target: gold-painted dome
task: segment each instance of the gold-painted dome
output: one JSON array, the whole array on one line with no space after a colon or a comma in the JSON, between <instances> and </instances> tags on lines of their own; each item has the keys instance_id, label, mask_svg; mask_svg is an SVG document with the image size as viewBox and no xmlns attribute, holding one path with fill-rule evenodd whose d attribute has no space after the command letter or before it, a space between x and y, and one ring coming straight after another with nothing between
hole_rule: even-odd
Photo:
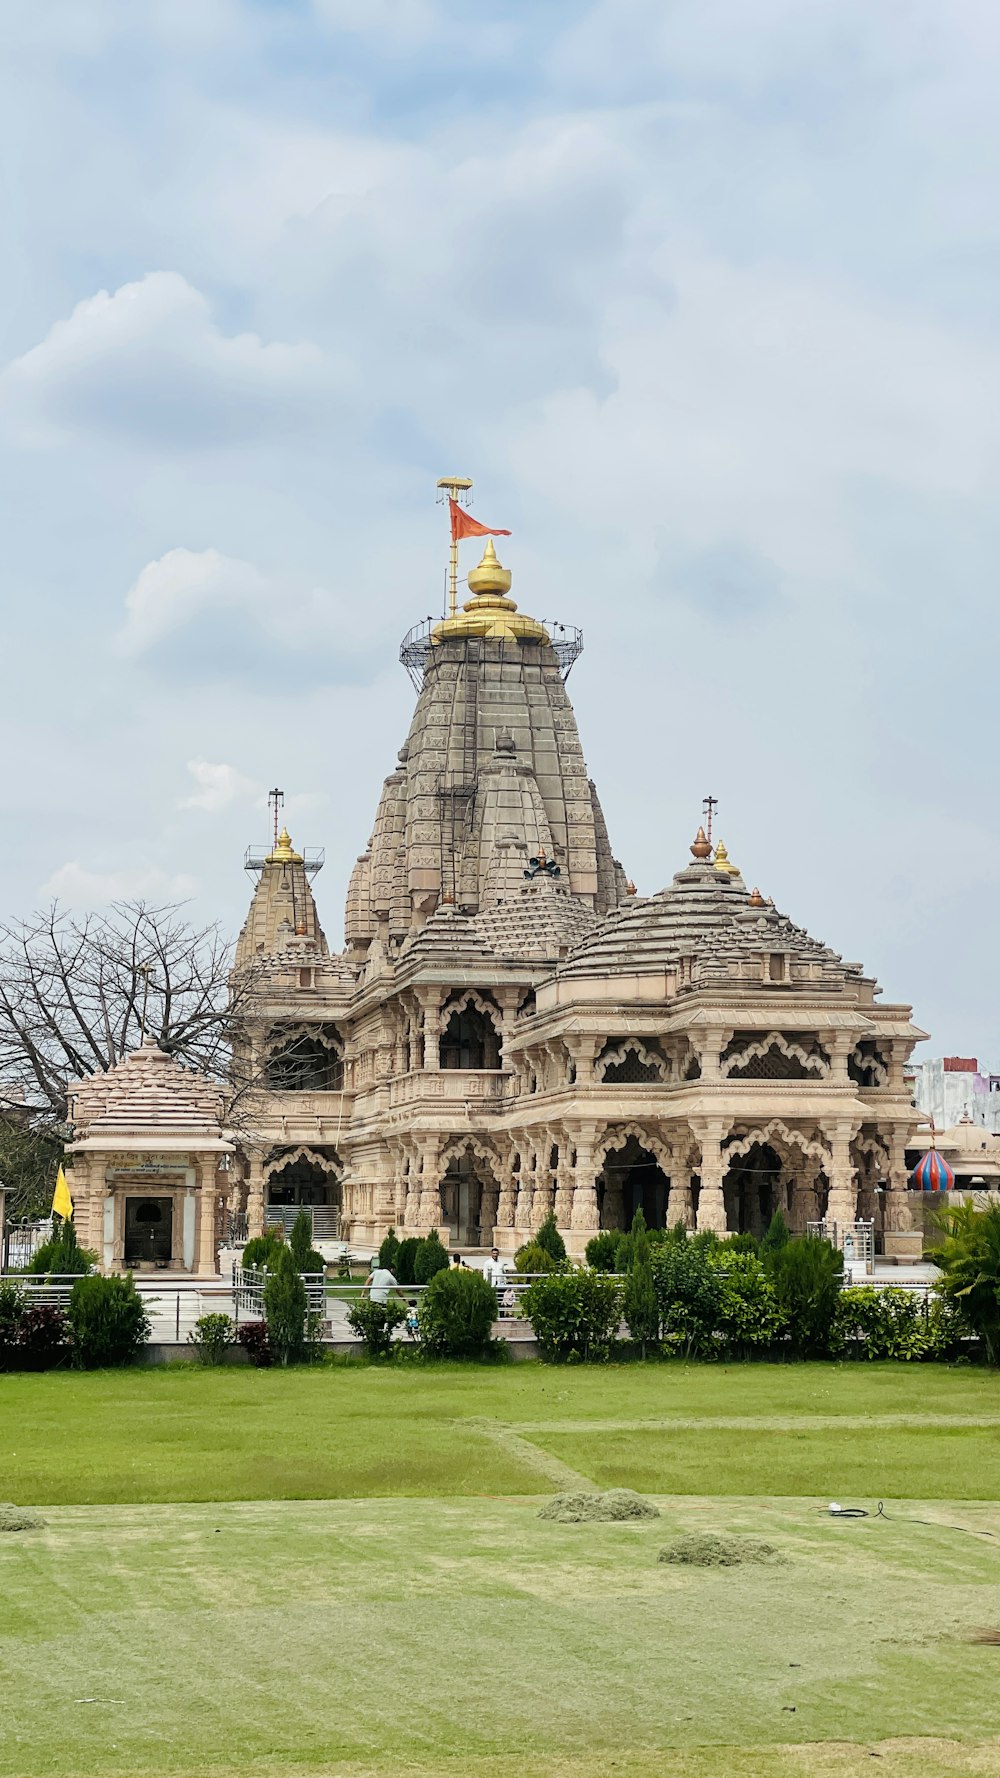
<instances>
[{"instance_id":1,"label":"gold-painted dome","mask_svg":"<svg viewBox=\"0 0 1000 1778\"><path fill-rule=\"evenodd\" d=\"M729 857L727 849L721 840L716 846L713 861L715 869L730 876L736 876L740 874L739 867L732 863Z\"/></svg>"},{"instance_id":2,"label":"gold-painted dome","mask_svg":"<svg viewBox=\"0 0 1000 1778\"><path fill-rule=\"evenodd\" d=\"M277 841L275 848L265 859L265 863L303 863L302 855L294 851L287 827L283 827Z\"/></svg>"},{"instance_id":3,"label":"gold-painted dome","mask_svg":"<svg viewBox=\"0 0 1000 1778\"><path fill-rule=\"evenodd\" d=\"M498 562L492 538L488 538L481 562L468 574L468 584L473 595L464 605L461 611L437 624L431 634L432 643L437 644L454 638L475 637L533 643L544 643L552 640L544 625L518 612L516 603L508 596L513 574Z\"/></svg>"}]
</instances>

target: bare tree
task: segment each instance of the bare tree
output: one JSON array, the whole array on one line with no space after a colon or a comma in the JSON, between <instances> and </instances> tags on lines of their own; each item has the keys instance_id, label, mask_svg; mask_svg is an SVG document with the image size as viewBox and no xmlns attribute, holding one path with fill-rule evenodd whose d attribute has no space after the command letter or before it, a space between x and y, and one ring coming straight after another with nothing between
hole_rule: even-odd
<instances>
[{"instance_id":1,"label":"bare tree","mask_svg":"<svg viewBox=\"0 0 1000 1778\"><path fill-rule=\"evenodd\" d=\"M65 1124L71 1083L112 1067L149 1036L163 1049L223 1084L230 1084L231 1031L254 987L252 971L232 976L232 947L215 925L193 930L178 906L150 907L141 902L122 902L105 914L76 917L56 905L22 923L0 926L0 1116L6 1105L29 1117L36 1129Z\"/></svg>"}]
</instances>

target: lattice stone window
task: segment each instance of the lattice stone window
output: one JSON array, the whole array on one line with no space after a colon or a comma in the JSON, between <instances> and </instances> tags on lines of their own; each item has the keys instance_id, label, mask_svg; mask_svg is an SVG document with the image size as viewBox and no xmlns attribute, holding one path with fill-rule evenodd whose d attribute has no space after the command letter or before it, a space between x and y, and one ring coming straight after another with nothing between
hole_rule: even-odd
<instances>
[{"instance_id":1,"label":"lattice stone window","mask_svg":"<svg viewBox=\"0 0 1000 1778\"><path fill-rule=\"evenodd\" d=\"M862 1039L857 1046L848 1061L848 1073L850 1078L863 1088L872 1089L885 1088L889 1083L889 1067L887 1059L874 1040Z\"/></svg>"},{"instance_id":2,"label":"lattice stone window","mask_svg":"<svg viewBox=\"0 0 1000 1778\"><path fill-rule=\"evenodd\" d=\"M736 1034L724 1051L722 1057L723 1073L731 1080L787 1081L815 1081L825 1077L828 1072L828 1060L814 1035L800 1034L743 1032Z\"/></svg>"},{"instance_id":3,"label":"lattice stone window","mask_svg":"<svg viewBox=\"0 0 1000 1778\"><path fill-rule=\"evenodd\" d=\"M277 1029L270 1033L268 1047L270 1052L266 1067L267 1088L275 1092L320 1091L337 1091L343 1087L343 1065L339 1033L332 1027Z\"/></svg>"}]
</instances>

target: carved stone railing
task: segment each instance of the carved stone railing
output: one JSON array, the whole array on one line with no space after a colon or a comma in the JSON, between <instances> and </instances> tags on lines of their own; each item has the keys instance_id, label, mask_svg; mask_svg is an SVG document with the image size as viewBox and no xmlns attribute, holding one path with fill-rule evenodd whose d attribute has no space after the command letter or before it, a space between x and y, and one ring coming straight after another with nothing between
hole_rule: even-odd
<instances>
[{"instance_id":1,"label":"carved stone railing","mask_svg":"<svg viewBox=\"0 0 1000 1778\"><path fill-rule=\"evenodd\" d=\"M391 1110L422 1102L472 1102L478 1109L484 1101L504 1100L513 1096L514 1078L500 1070L470 1070L445 1069L416 1071L389 1082L389 1103Z\"/></svg>"}]
</instances>

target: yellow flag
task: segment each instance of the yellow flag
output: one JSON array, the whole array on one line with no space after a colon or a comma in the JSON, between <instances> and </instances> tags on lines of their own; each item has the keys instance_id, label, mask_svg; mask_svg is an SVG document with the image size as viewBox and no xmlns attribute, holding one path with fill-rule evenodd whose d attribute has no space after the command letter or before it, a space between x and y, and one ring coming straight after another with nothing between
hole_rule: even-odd
<instances>
[{"instance_id":1,"label":"yellow flag","mask_svg":"<svg viewBox=\"0 0 1000 1778\"><path fill-rule=\"evenodd\" d=\"M63 1167L59 1165L52 1204L52 1213L64 1219L72 1219L74 1208L72 1198Z\"/></svg>"}]
</instances>

